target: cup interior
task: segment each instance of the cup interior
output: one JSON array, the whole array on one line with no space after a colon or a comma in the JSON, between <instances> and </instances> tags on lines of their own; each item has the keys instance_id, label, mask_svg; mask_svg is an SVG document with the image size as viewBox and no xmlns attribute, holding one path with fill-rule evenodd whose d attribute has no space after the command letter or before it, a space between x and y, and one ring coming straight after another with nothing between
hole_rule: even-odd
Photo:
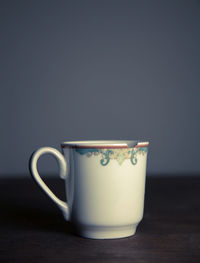
<instances>
[{"instance_id":1,"label":"cup interior","mask_svg":"<svg viewBox=\"0 0 200 263\"><path fill-rule=\"evenodd\" d=\"M81 147L87 148L85 147L89 148L108 147L122 147L129 148L137 146L143 147L147 147L149 144L149 142L142 140L88 140L84 141L66 141L61 143L61 146L64 147L78 147L83 148Z\"/></svg>"}]
</instances>

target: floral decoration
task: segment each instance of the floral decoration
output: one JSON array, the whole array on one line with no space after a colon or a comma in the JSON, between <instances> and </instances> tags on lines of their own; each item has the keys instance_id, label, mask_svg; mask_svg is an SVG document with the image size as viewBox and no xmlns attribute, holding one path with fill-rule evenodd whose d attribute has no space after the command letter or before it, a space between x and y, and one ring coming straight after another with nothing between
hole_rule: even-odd
<instances>
[{"instance_id":1,"label":"floral decoration","mask_svg":"<svg viewBox=\"0 0 200 263\"><path fill-rule=\"evenodd\" d=\"M123 160L129 159L132 164L135 165L137 164L137 156L140 154L144 155L147 154L148 150L148 148L146 147L140 147L138 148L121 148L111 149L91 148L76 148L76 152L77 152L82 155L86 155L88 158L94 156L101 156L100 163L101 165L106 166L110 161L111 160L116 160L120 166L125 161Z\"/></svg>"}]
</instances>

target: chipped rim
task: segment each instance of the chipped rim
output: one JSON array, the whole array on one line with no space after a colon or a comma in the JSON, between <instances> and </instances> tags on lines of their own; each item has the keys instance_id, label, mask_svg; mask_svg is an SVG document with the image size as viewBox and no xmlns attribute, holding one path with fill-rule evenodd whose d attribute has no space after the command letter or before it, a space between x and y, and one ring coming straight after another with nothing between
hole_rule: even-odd
<instances>
[{"instance_id":1,"label":"chipped rim","mask_svg":"<svg viewBox=\"0 0 200 263\"><path fill-rule=\"evenodd\" d=\"M111 149L130 148L134 148L147 147L149 146L149 142L148 141L138 140L96 140L94 141L88 140L84 141L70 141L62 142L61 145L62 148L86 148L105 149Z\"/></svg>"}]
</instances>

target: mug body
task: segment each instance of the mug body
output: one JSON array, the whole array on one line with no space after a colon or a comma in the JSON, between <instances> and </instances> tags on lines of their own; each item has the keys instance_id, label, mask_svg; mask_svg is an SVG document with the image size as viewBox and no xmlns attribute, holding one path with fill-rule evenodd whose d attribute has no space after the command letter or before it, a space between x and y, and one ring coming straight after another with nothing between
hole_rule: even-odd
<instances>
[{"instance_id":1,"label":"mug body","mask_svg":"<svg viewBox=\"0 0 200 263\"><path fill-rule=\"evenodd\" d=\"M68 166L68 173L66 179L66 189L67 201L69 208L70 220L74 226L78 234L85 237L101 239L126 237L134 234L137 226L143 216L145 185L146 170L148 142L136 141L83 141L81 142L66 142L61 144L62 149Z\"/></svg>"}]
</instances>

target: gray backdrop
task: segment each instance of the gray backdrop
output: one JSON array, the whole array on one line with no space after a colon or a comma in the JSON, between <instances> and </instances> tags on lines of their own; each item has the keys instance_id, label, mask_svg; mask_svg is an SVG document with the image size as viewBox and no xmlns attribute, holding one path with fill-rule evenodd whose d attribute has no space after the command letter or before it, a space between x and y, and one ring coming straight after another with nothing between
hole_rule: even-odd
<instances>
[{"instance_id":1,"label":"gray backdrop","mask_svg":"<svg viewBox=\"0 0 200 263\"><path fill-rule=\"evenodd\" d=\"M14 1L0 0L0 90L1 128L0 175L27 174L27 162L32 151L41 146L51 146L59 148L59 143L64 140L105 139L141 139L150 140L148 170L149 174L188 174L200 172L199 150L200 146L199 100L200 96L200 1L129 1L125 0L117 1L75 1L45 1ZM42 157L39 163L40 169L43 173L55 172L57 168L51 157Z\"/></svg>"}]
</instances>

